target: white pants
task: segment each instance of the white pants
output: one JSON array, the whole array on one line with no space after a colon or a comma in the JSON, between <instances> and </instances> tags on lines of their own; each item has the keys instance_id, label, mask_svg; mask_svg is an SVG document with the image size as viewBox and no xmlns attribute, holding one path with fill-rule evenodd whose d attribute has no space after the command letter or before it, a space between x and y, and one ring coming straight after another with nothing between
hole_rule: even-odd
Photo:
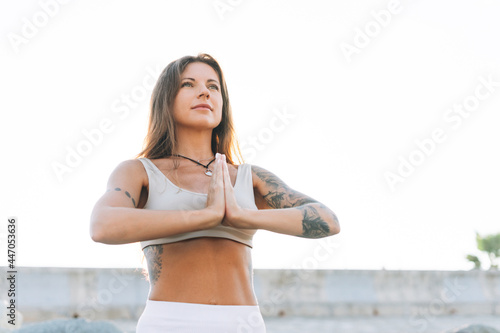
<instances>
[{"instance_id":1,"label":"white pants","mask_svg":"<svg viewBox=\"0 0 500 333\"><path fill-rule=\"evenodd\" d=\"M184 333L266 333L266 328L258 305L253 306L243 305L213 305L189 303L157 301L148 300L145 308L137 324L136 333L163 333L167 332Z\"/></svg>"}]
</instances>

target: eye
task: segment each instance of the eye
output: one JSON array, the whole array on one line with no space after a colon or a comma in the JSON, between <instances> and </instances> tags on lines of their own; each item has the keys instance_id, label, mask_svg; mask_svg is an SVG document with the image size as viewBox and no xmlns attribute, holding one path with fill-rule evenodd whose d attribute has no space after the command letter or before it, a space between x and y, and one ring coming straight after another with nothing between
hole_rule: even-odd
<instances>
[{"instance_id":1,"label":"eye","mask_svg":"<svg viewBox=\"0 0 500 333\"><path fill-rule=\"evenodd\" d=\"M217 85L213 84L208 87L211 88L217 91L219 91L219 87Z\"/></svg>"},{"instance_id":2,"label":"eye","mask_svg":"<svg viewBox=\"0 0 500 333\"><path fill-rule=\"evenodd\" d=\"M182 82L181 87L191 86L192 88L193 84L190 82L188 81L183 83Z\"/></svg>"}]
</instances>

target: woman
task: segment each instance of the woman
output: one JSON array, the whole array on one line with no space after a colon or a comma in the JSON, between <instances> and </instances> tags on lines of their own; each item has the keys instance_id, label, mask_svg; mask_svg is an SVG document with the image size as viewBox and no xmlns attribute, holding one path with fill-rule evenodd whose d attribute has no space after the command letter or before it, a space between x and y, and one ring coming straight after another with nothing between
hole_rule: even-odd
<instances>
[{"instance_id":1,"label":"woman","mask_svg":"<svg viewBox=\"0 0 500 333\"><path fill-rule=\"evenodd\" d=\"M137 327L137 332L252 332L256 333L265 332L265 327L253 289L251 250L253 234L259 229L308 238L320 238L336 234L340 231L337 219L331 210L319 202L290 188L271 172L254 165L244 164L236 165L233 161L237 145L234 135L231 110L227 89L223 74L216 60L207 54L200 54L196 57L186 56L170 63L161 74L152 93L149 126L143 151L134 159L123 162L112 172L107 185L108 190L97 202L91 216L91 236L94 241L109 244L140 242L147 260L150 289L149 298Z\"/></svg>"}]
</instances>

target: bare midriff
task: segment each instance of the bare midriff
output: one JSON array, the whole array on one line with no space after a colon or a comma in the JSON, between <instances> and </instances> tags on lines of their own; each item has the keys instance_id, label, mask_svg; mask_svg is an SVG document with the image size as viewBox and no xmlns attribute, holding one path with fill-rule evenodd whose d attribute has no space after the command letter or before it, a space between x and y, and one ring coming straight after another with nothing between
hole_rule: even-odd
<instances>
[{"instance_id":1,"label":"bare midriff","mask_svg":"<svg viewBox=\"0 0 500 333\"><path fill-rule=\"evenodd\" d=\"M253 283L251 253L251 248L246 245L229 239L210 237L201 237L168 244L157 245L163 247L155 254L151 251L147 253L149 275L156 268L156 279L150 278L150 300L219 305L258 305L253 288Z\"/></svg>"}]
</instances>

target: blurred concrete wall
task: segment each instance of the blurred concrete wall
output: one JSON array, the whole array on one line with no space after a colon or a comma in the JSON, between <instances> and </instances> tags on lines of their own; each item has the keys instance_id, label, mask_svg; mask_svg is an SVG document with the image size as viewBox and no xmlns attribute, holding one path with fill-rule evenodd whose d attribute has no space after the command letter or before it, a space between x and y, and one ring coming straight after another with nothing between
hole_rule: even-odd
<instances>
[{"instance_id":1,"label":"blurred concrete wall","mask_svg":"<svg viewBox=\"0 0 500 333\"><path fill-rule=\"evenodd\" d=\"M500 272L495 271L404 271L326 270L254 270L255 291L264 317L283 316L336 317L347 316L406 316L413 321L443 315L500 315ZM101 319L125 319L136 320L141 314L148 295L148 284L140 269L48 268L21 267L17 275L17 305L26 322L76 316L94 320ZM2 278L0 299L6 299L7 280Z\"/></svg>"}]
</instances>

